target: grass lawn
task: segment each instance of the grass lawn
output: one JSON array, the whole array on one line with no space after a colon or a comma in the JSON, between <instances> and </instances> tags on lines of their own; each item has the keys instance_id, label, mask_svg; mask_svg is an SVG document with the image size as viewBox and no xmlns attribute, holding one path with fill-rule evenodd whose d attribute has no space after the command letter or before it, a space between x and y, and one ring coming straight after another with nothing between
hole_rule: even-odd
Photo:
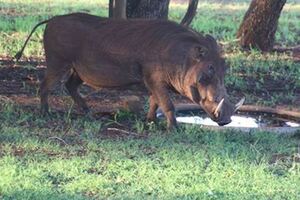
<instances>
[{"instance_id":1,"label":"grass lawn","mask_svg":"<svg viewBox=\"0 0 300 200\"><path fill-rule=\"evenodd\" d=\"M300 199L300 132L294 137L279 136L273 133L255 131L248 133L233 131L219 132L202 129L198 126L183 125L177 130L167 133L161 125L144 125L142 120L123 112L116 116L115 120L94 120L84 117L76 117L69 113L55 114L51 117L42 117L12 102L6 97L0 94L0 199L126 199L286 199ZM262 55L257 51L243 52L239 50L235 38L236 31L248 6L249 1L228 1L227 4L200 2L198 13L191 26L198 31L211 34L223 45L225 56L231 67L225 81L230 94L237 96L246 96L248 104L279 105L291 106L299 110L300 72L300 64L292 59L292 55L272 53ZM107 1L101 0L0 0L0 57L11 57L18 51L35 24L54 15L78 11L107 16ZM300 43L300 1L295 0L287 2L280 18L276 39L276 43L285 46L293 46ZM43 28L39 28L25 50L25 58L43 59L42 38ZM134 130L139 136L106 134L101 130L110 124L123 122L125 116ZM185 11L185 6L173 4L170 11L170 19L180 21ZM0 68L5 66L0 62Z\"/></svg>"},{"instance_id":2,"label":"grass lawn","mask_svg":"<svg viewBox=\"0 0 300 200\"><path fill-rule=\"evenodd\" d=\"M184 199L300 199L300 193L299 187L300 181L300 138L279 136L265 132L255 132L247 134L233 131L223 132L214 132L201 129L197 126L182 126L176 131L169 133L164 132L161 128L152 127L150 133L140 138L130 137L110 137L100 132L100 128L105 125L99 121L92 121L84 118L70 119L67 114L46 119L27 112L7 102L1 109L0 118L1 122L0 129L0 197L4 199L94 199ZM133 126L138 127L139 121L134 121Z\"/></svg>"}]
</instances>

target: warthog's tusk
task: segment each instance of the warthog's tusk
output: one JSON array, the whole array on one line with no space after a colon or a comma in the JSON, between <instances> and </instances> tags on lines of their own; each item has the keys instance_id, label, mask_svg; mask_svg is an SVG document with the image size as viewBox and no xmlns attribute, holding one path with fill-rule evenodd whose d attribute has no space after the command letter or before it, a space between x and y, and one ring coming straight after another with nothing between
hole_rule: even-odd
<instances>
[{"instance_id":1,"label":"warthog's tusk","mask_svg":"<svg viewBox=\"0 0 300 200\"><path fill-rule=\"evenodd\" d=\"M235 106L235 111L237 111L243 104L245 100L245 97L243 97Z\"/></svg>"},{"instance_id":2,"label":"warthog's tusk","mask_svg":"<svg viewBox=\"0 0 300 200\"><path fill-rule=\"evenodd\" d=\"M217 118L219 114L219 110L220 111L222 107L224 102L224 98L222 98L222 99L217 106L217 107L214 112L214 114Z\"/></svg>"}]
</instances>

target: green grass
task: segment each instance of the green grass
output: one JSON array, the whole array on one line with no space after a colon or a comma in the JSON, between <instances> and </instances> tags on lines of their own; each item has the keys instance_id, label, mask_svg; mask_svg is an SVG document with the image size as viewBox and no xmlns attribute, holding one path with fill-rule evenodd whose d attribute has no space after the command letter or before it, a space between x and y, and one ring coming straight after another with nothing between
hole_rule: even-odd
<instances>
[{"instance_id":1,"label":"green grass","mask_svg":"<svg viewBox=\"0 0 300 200\"><path fill-rule=\"evenodd\" d=\"M200 2L198 12L191 26L196 30L205 34L212 34L223 46L224 52L231 67L230 72L226 79L226 84L230 87L230 92L234 94L234 91L241 91L245 89L256 89L256 93L265 93L264 97L249 95L247 99L248 103L256 102L269 105L281 103L282 101L290 103L294 101L297 97L296 92L300 90L300 68L299 63L292 62L289 54L272 54L262 55L255 51L244 53L239 50L236 38L236 33L244 14L248 7L250 1L242 0L237 1L229 1L229 3L224 3ZM103 0L77 1L71 0L63 1L55 0L51 1L43 0L36 1L32 0L0 0L0 55L10 57L14 56L16 52L20 50L26 38L36 23L56 15L74 12L86 12L97 15L103 16L107 16L107 1ZM293 46L300 43L300 2L297 0L287 2L281 15L278 28L276 35L276 44L283 46ZM42 45L43 33L44 27L39 27L36 32L25 49L24 57L44 58L44 53ZM170 20L180 21L186 10L186 5L172 4L170 11ZM280 94L272 92L265 86L269 84L270 80L276 82L283 83L286 88L282 89ZM252 75L259 74L259 81ZM237 76L242 73L244 76Z\"/></svg>"},{"instance_id":2,"label":"green grass","mask_svg":"<svg viewBox=\"0 0 300 200\"><path fill-rule=\"evenodd\" d=\"M265 132L259 132L248 134L233 131L221 132L208 131L194 126L183 126L169 134L156 129L147 138L137 139L127 137L118 139L101 137L100 129L104 121L93 121L83 118L66 120L67 115L54 117L50 120L29 113L8 102L1 102L0 117L1 122L0 129L0 198L5 199L116 199L278 199L300 199L300 171L299 156L299 138L284 137ZM46 129L48 123L53 125ZM281 157L276 160L276 155Z\"/></svg>"},{"instance_id":3,"label":"green grass","mask_svg":"<svg viewBox=\"0 0 300 200\"><path fill-rule=\"evenodd\" d=\"M0 44L0 55L12 56L17 52L32 29L34 25L41 21L49 18L55 15L59 15L74 12L86 12L97 15L103 16L107 16L107 1L103 0L91 0L87 1L81 0L76 1L72 0L61 1L57 0L50 1L44 0L35 1L33 0L17 0L13 1L7 0L0 0L1 7L0 14ZM236 1L225 4L206 2L200 2L198 12L192 24L192 28L204 33L210 33L221 42L229 42L235 39L235 35L239 25L248 6L248 1ZM300 24L299 20L300 14L300 1L289 1L285 6L279 22L279 26L276 37L279 44L286 45L292 45L300 41ZM42 56L43 52L41 42L42 38L43 28L39 28L36 33L31 42L25 51L25 56ZM180 21L186 10L186 6L176 4L171 6L170 15L170 20Z\"/></svg>"},{"instance_id":4,"label":"green grass","mask_svg":"<svg viewBox=\"0 0 300 200\"><path fill-rule=\"evenodd\" d=\"M128 137L108 137L103 134L102 129L113 121L93 120L82 117L74 117L68 113L55 115L50 118L42 117L27 109L19 107L0 96L0 199L145 199L300 199L300 137L286 137L266 132L252 132L248 134L235 131L218 132L202 129L197 126L181 126L178 130L166 133L160 125L146 125L128 113L120 112L114 120L129 120L134 130L140 133L146 130L149 135L140 138ZM246 96L247 103L274 105L279 104L292 105L298 97L296 92L300 89L300 63L293 62L288 54L262 54L255 50L241 53L235 40L235 34L250 1L231 1L227 4L200 2L198 13L191 26L198 31L211 34L223 44L224 53L230 66L226 80L226 84L230 94ZM35 24L54 15L82 11L107 17L107 0L51 0L0 0L0 56L13 56L20 48ZM300 1L288 1L280 18L276 39L276 43L285 46L292 46L300 43ZM43 28L39 28L26 48L24 56L43 59L42 38ZM169 19L179 21L186 11L184 6L172 5ZM270 91L269 88L275 85L279 91Z\"/></svg>"}]
</instances>

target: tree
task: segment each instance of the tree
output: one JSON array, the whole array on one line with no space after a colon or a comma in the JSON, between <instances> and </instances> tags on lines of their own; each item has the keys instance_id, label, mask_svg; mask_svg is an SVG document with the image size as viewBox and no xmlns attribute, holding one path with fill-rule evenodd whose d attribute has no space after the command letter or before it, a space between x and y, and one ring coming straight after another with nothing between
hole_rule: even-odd
<instances>
[{"instance_id":1,"label":"tree","mask_svg":"<svg viewBox=\"0 0 300 200\"><path fill-rule=\"evenodd\" d=\"M128 18L137 18L156 19L168 19L168 15L169 7L170 0L127 0L127 9L126 13Z\"/></svg>"},{"instance_id":2,"label":"tree","mask_svg":"<svg viewBox=\"0 0 300 200\"><path fill-rule=\"evenodd\" d=\"M277 28L278 22L279 17L283 7L287 0L252 0L252 1L248 10L246 13L237 33L237 37L240 38L240 45L244 48L248 49L251 47L257 48L263 51L269 51L273 49L274 42L275 38L275 33Z\"/></svg>"},{"instance_id":3,"label":"tree","mask_svg":"<svg viewBox=\"0 0 300 200\"><path fill-rule=\"evenodd\" d=\"M126 10L126 14L127 18L136 18L157 19L163 19L167 20L168 19L168 15L169 7L170 0L127 0L126 6L126 8L125 7L124 3L126 0L110 0L109 3L109 17L121 18L119 17L124 15L116 12L124 12L124 8ZM188 9L186 13L181 22L181 24L187 26L189 25L196 14L196 12L198 4L198 0L189 0L189 4Z\"/></svg>"},{"instance_id":4,"label":"tree","mask_svg":"<svg viewBox=\"0 0 300 200\"><path fill-rule=\"evenodd\" d=\"M109 17L112 18L110 17L117 18L121 18L126 19L126 0L109 0Z\"/></svg>"}]
</instances>

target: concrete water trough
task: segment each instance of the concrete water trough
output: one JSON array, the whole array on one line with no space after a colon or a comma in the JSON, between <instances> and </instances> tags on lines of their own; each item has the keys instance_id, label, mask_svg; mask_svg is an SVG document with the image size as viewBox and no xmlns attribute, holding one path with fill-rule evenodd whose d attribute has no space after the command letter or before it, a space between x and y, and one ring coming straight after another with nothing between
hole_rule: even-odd
<instances>
[{"instance_id":1,"label":"concrete water trough","mask_svg":"<svg viewBox=\"0 0 300 200\"><path fill-rule=\"evenodd\" d=\"M300 112L298 112L280 109L276 109L268 107L247 105L242 106L237 112L236 114L231 117L232 122L224 126L218 126L218 124L210 119L200 106L195 104L175 104L176 114L176 118L179 123L195 124L205 128L216 130L231 130L229 129L238 130L243 132L260 131L264 131L290 135L300 131ZM157 114L158 118L164 118L163 114L159 108Z\"/></svg>"}]
</instances>

